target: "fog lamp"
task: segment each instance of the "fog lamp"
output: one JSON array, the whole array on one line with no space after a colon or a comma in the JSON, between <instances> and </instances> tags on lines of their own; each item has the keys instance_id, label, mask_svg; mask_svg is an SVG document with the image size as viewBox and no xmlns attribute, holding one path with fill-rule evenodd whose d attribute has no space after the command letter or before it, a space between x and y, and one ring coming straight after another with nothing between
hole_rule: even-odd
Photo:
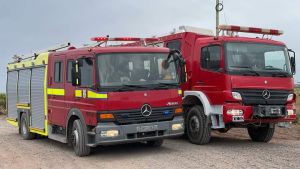
<instances>
[{"instance_id":1,"label":"fog lamp","mask_svg":"<svg viewBox=\"0 0 300 169\"><path fill-rule=\"evenodd\" d=\"M288 116L290 116L296 114L295 112L296 111L292 109L288 109L287 112L288 112Z\"/></svg>"},{"instance_id":2,"label":"fog lamp","mask_svg":"<svg viewBox=\"0 0 300 169\"><path fill-rule=\"evenodd\" d=\"M101 131L101 137L117 137L119 135L119 131L117 130L108 130L106 131Z\"/></svg>"},{"instance_id":3,"label":"fog lamp","mask_svg":"<svg viewBox=\"0 0 300 169\"><path fill-rule=\"evenodd\" d=\"M236 116L242 116L243 114L243 110L233 109L229 109L231 110L227 110L227 114L229 115Z\"/></svg>"},{"instance_id":4,"label":"fog lamp","mask_svg":"<svg viewBox=\"0 0 300 169\"><path fill-rule=\"evenodd\" d=\"M183 129L183 124L181 123L179 124L173 124L172 127L173 132L174 131Z\"/></svg>"}]
</instances>

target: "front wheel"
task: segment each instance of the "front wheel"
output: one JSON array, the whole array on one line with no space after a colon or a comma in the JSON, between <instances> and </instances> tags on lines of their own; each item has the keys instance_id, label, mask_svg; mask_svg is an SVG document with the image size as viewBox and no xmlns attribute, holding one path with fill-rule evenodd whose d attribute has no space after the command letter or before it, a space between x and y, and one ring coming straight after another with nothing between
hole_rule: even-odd
<instances>
[{"instance_id":1,"label":"front wheel","mask_svg":"<svg viewBox=\"0 0 300 169\"><path fill-rule=\"evenodd\" d=\"M253 140L251 141L258 142L269 142L272 138L275 130L275 126L274 126L270 124L265 125L267 126L261 127L248 127L247 130L248 128L248 133L250 137Z\"/></svg>"},{"instance_id":2,"label":"front wheel","mask_svg":"<svg viewBox=\"0 0 300 169\"><path fill-rule=\"evenodd\" d=\"M202 107L198 105L196 105L190 109L187 115L186 120L187 135L190 142L194 144L200 144L198 145L210 143L209 142L211 137L211 124L209 118L205 115Z\"/></svg>"},{"instance_id":3,"label":"front wheel","mask_svg":"<svg viewBox=\"0 0 300 169\"><path fill-rule=\"evenodd\" d=\"M84 129L80 120L76 120L73 122L72 133L72 142L73 148L75 152L76 155L82 157L82 156L86 156L90 154L90 146L89 148L86 144L86 136L84 130Z\"/></svg>"}]
</instances>

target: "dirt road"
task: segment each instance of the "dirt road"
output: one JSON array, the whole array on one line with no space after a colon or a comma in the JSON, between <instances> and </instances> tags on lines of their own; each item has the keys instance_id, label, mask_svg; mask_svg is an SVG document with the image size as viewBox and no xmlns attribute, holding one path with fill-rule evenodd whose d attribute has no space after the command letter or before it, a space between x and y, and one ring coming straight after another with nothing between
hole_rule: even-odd
<instances>
[{"instance_id":1,"label":"dirt road","mask_svg":"<svg viewBox=\"0 0 300 169\"><path fill-rule=\"evenodd\" d=\"M251 142L247 136L243 134L236 135L232 139L234 132L244 132L244 130L236 130L226 134L214 134L210 144L203 146L199 146L191 144L186 140L181 138L166 140L163 146L159 148L151 148L141 144L132 144L103 147L95 149L89 157L80 158L75 156L71 148L66 145L45 138L28 141L22 140L18 134L17 129L7 124L4 119L0 117L0 168L18 169L21 168L30 169L39 168L57 168L61 169L68 168L123 168L216 168L300 168L300 141L295 137L288 139L283 139L277 136L268 144ZM300 135L299 130L294 133Z\"/></svg>"}]
</instances>

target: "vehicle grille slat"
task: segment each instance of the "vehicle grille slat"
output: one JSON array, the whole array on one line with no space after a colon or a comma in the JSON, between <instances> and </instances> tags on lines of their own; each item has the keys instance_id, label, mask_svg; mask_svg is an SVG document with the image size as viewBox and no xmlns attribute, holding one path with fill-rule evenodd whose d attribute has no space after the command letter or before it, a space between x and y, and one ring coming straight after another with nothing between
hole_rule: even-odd
<instances>
[{"instance_id":1,"label":"vehicle grille slat","mask_svg":"<svg viewBox=\"0 0 300 169\"><path fill-rule=\"evenodd\" d=\"M282 105L286 104L286 102L287 96L293 92L289 90L285 90L261 89L233 89L234 92L239 92L242 96L244 105ZM263 98L262 93L264 90L268 90L270 93L270 98L267 99Z\"/></svg>"},{"instance_id":2,"label":"vehicle grille slat","mask_svg":"<svg viewBox=\"0 0 300 169\"><path fill-rule=\"evenodd\" d=\"M149 122L162 121L170 120L173 119L174 115L173 110L172 108L159 108L161 109L154 108L152 111L151 115L146 117L142 115L141 110L135 110L119 111L114 113L114 115L118 124L133 124ZM165 111L169 112L169 114L164 114Z\"/></svg>"}]
</instances>

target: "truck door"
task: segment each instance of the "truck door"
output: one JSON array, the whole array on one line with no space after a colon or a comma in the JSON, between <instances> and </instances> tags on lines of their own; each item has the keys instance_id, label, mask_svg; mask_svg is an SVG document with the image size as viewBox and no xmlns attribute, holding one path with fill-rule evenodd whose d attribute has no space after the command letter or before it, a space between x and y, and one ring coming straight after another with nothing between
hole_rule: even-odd
<instances>
[{"instance_id":1,"label":"truck door","mask_svg":"<svg viewBox=\"0 0 300 169\"><path fill-rule=\"evenodd\" d=\"M48 109L49 123L61 126L64 126L64 118L67 114L67 110L65 102L65 92L66 94L65 87L65 65L65 55L53 55L55 56L49 58L49 67L48 65L49 70L48 75L49 75L48 88Z\"/></svg>"},{"instance_id":2,"label":"truck door","mask_svg":"<svg viewBox=\"0 0 300 169\"><path fill-rule=\"evenodd\" d=\"M222 64L223 57L222 54L222 48L220 44L214 43L197 43L195 47L194 55L193 70L193 75L192 79L193 87L197 90L204 92L208 97L212 105L213 104L222 104L222 96L221 92L223 91L225 85L224 64Z\"/></svg>"}]
</instances>

